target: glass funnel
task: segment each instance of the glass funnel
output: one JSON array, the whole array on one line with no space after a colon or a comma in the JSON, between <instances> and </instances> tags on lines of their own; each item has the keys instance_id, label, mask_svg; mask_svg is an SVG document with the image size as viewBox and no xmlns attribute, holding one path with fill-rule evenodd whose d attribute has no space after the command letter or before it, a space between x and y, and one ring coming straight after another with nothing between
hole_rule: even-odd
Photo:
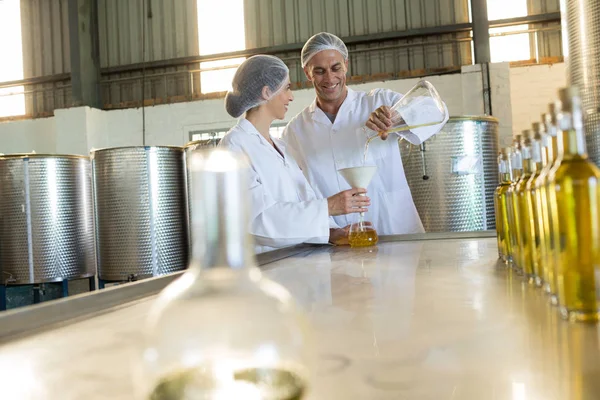
<instances>
[{"instance_id":1,"label":"glass funnel","mask_svg":"<svg viewBox=\"0 0 600 400\"><path fill-rule=\"evenodd\" d=\"M161 292L151 310L146 328L142 361L137 371L137 390L140 399L180 399L209 400L232 399L280 400L302 399L306 395L313 357L309 326L287 290L275 283L262 277L256 265L252 239L248 233L249 217L247 198L247 164L228 150L197 151L191 156L193 187L192 200L196 211L193 215L194 239L193 260L185 273Z\"/></svg>"},{"instance_id":2,"label":"glass funnel","mask_svg":"<svg viewBox=\"0 0 600 400\"><path fill-rule=\"evenodd\" d=\"M432 84L425 80L421 80L397 102L391 108L391 113L392 127L385 132L395 133L415 145L419 145L439 131L441 124L445 124L448 119L448 111L438 92ZM367 137L367 143L379 136L382 132L377 132L365 127L365 133Z\"/></svg>"}]
</instances>

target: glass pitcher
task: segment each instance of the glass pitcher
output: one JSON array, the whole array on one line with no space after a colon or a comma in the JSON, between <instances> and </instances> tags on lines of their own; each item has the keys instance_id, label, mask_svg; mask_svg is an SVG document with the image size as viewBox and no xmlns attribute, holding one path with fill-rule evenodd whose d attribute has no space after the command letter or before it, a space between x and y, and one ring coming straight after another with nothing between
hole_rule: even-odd
<instances>
[{"instance_id":1,"label":"glass pitcher","mask_svg":"<svg viewBox=\"0 0 600 400\"><path fill-rule=\"evenodd\" d=\"M421 80L397 102L391 108L391 113L392 127L385 132L390 133L395 133L402 138L407 140L414 145L419 145L439 131L441 124L445 124L449 117L447 108L441 98L434 86L429 82L425 80ZM364 130L367 137L367 143L375 138L380 136L382 132L377 132L365 127Z\"/></svg>"}]
</instances>

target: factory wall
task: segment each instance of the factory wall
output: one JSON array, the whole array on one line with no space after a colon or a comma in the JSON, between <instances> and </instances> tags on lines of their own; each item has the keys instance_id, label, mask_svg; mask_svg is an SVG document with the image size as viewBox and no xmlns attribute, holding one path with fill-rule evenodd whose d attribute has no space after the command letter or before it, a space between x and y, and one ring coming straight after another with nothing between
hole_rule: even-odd
<instances>
[{"instance_id":1,"label":"factory wall","mask_svg":"<svg viewBox=\"0 0 600 400\"><path fill-rule=\"evenodd\" d=\"M142 110L138 108L108 111L80 107L57 110L54 117L48 118L0 123L0 152L5 153L30 151L86 154L92 148L96 148L142 144ZM507 63L491 65L490 76L492 91L492 114L500 119L500 145L509 144L513 133L526 128L544 111L547 104L555 98L557 89L565 84L564 65L509 68ZM191 131L223 130L235 125L235 120L226 114L222 99L206 100L145 107L146 121L146 145L182 145L189 141ZM428 77L446 101L451 115L483 115L482 81L479 65L463 67L462 73ZM416 83L417 79L405 79L352 85L353 89L367 91L380 86L404 93ZM286 117L291 118L314 100L314 89L306 89L294 91L295 98Z\"/></svg>"},{"instance_id":2,"label":"factory wall","mask_svg":"<svg viewBox=\"0 0 600 400\"><path fill-rule=\"evenodd\" d=\"M520 133L522 130L531 128L531 123L540 118L541 114L548 111L548 103L556 99L558 95L557 90L567 85L566 74L566 65L562 63L551 65L543 65L532 67L528 67L512 68L510 72L511 88L510 96L513 107L513 130L515 134Z\"/></svg>"},{"instance_id":3,"label":"factory wall","mask_svg":"<svg viewBox=\"0 0 600 400\"><path fill-rule=\"evenodd\" d=\"M456 24L469 22L469 11L468 0L431 0L425 1L403 0L296 0L292 2L284 0L244 0L245 14L246 48L256 48L304 42L315 33L326 31L344 38L350 37ZM451 67L471 64L471 42L457 42L470 36L468 32L406 40L390 40L371 44L349 45L349 51L353 53L350 59L350 71L352 75L368 75L401 71ZM291 81L296 82L305 80L297 53L279 55L287 60L290 70Z\"/></svg>"}]
</instances>

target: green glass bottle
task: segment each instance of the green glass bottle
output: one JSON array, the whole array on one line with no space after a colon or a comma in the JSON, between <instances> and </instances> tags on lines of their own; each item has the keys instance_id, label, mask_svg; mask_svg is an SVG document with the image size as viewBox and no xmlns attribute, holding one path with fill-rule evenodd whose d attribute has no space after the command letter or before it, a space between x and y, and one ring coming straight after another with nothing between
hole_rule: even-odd
<instances>
[{"instance_id":1,"label":"green glass bottle","mask_svg":"<svg viewBox=\"0 0 600 400\"><path fill-rule=\"evenodd\" d=\"M551 179L550 188L555 194L551 201L558 217L555 223L555 266L558 294L558 301L561 313L564 318L574 321L598 321L598 294L600 275L600 218L599 214L600 192L600 170L588 158L585 139L581 102L578 92L574 87L558 91L563 110L557 117L562 139L561 164L549 174Z\"/></svg>"},{"instance_id":2,"label":"green glass bottle","mask_svg":"<svg viewBox=\"0 0 600 400\"><path fill-rule=\"evenodd\" d=\"M507 197L507 191L512 183L511 158L511 147L502 148L498 163L500 184L495 191L494 195L494 199L496 214L496 225L499 247L500 258L507 264L512 263L512 254L510 237L509 233L510 229L509 221Z\"/></svg>"},{"instance_id":3,"label":"green glass bottle","mask_svg":"<svg viewBox=\"0 0 600 400\"><path fill-rule=\"evenodd\" d=\"M547 164L544 146L546 135L543 124L537 122L532 124L533 132L533 136L531 148L531 164L530 168L532 172L529 180L527 181L525 189L526 195L526 205L529 217L527 221L528 225L526 230L529 236L528 241L531 247L529 251L530 255L532 273L531 282L537 286L541 286L541 255L542 231L540 230L539 221L541 219L540 212L537 206L538 191L536 183L544 167Z\"/></svg>"},{"instance_id":4,"label":"green glass bottle","mask_svg":"<svg viewBox=\"0 0 600 400\"><path fill-rule=\"evenodd\" d=\"M520 244L518 264L528 282L534 283L534 277L532 253L535 244L530 240L533 236L532 229L533 216L529 206L530 192L527 191L527 185L533 174L535 165L532 161L532 133L529 129L522 132L521 152L523 172L515 187L514 195L517 203L518 226L520 230L518 233L518 243Z\"/></svg>"},{"instance_id":5,"label":"green glass bottle","mask_svg":"<svg viewBox=\"0 0 600 400\"><path fill-rule=\"evenodd\" d=\"M513 141L511 156L512 182L507 192L507 197L509 224L509 233L511 244L511 255L512 265L516 271L520 271L521 267L519 266L520 254L520 246L519 235L520 229L519 220L520 222L517 198L515 194L516 187L522 175L521 139L521 135L518 133Z\"/></svg>"}]
</instances>

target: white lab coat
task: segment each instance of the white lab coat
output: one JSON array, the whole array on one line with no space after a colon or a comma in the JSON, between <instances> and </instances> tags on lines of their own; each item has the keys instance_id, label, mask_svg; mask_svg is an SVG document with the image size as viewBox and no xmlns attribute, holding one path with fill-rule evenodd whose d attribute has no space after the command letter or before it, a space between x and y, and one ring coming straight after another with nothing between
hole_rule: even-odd
<instances>
[{"instance_id":1,"label":"white lab coat","mask_svg":"<svg viewBox=\"0 0 600 400\"><path fill-rule=\"evenodd\" d=\"M363 128L371 113L383 105L392 106L401 98L401 94L385 89L376 89L369 93L354 91L348 87L348 94L340 108L333 124L321 109L317 107L316 100L291 120L284 131L282 139L286 142L288 150L298 163L318 197L325 198L351 187L337 171L342 168L362 165L363 152L366 139ZM404 172L397 139L392 135L385 141L376 139L370 143L369 152L372 164L377 165L377 171L367 189L372 204L366 214L366 220L373 222L375 229L382 235L422 233L424 229L413 201ZM417 132L410 133L405 137L413 143L422 141L436 133L443 127L447 119L443 123L423 130L424 136ZM345 226L355 221L357 216L351 215L332 217L339 226Z\"/></svg>"},{"instance_id":2,"label":"white lab coat","mask_svg":"<svg viewBox=\"0 0 600 400\"><path fill-rule=\"evenodd\" d=\"M273 138L275 145L284 155L283 158L247 119L240 119L237 125L230 130L221 141L219 146L243 153L247 156L251 164L249 184L250 218L250 231L255 241L255 251L259 253L283 247L291 246L305 242L312 243L327 243L329 238L330 219L328 215L327 199L318 199L293 158L286 150L286 146L281 140Z\"/></svg>"}]
</instances>

